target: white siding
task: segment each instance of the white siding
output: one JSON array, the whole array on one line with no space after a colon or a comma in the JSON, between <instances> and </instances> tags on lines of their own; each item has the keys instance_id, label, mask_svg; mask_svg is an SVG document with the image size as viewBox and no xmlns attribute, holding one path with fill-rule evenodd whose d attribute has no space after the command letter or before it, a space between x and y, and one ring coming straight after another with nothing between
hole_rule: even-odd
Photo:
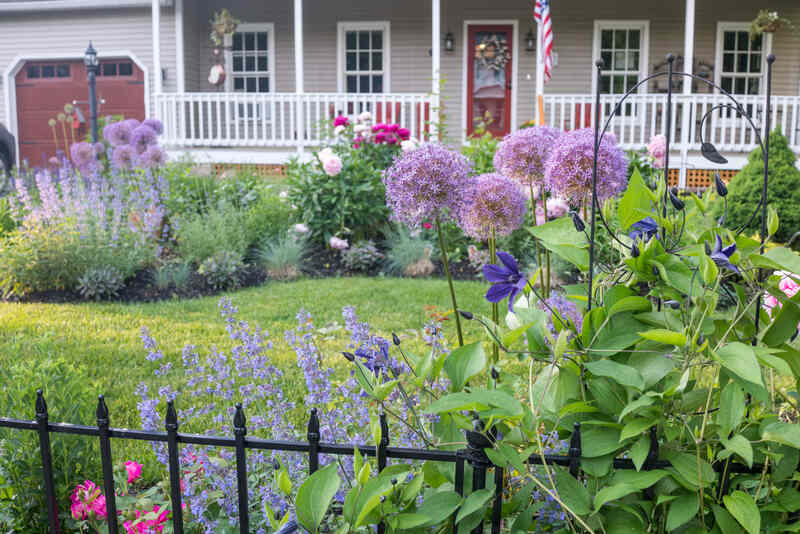
<instances>
[{"instance_id":1,"label":"white siding","mask_svg":"<svg viewBox=\"0 0 800 534\"><path fill-rule=\"evenodd\" d=\"M128 50L140 60L148 70L152 93L153 78L156 74L153 68L151 10L137 9L82 10L80 11L44 11L24 13L3 13L0 19L0 73L5 71L16 56L27 54L45 57L49 52L60 56L71 55L81 58L90 39L102 57L104 51ZM175 21L173 8L162 8L161 19L161 56L162 68L166 69L166 79L163 85L165 91L176 91ZM0 122L6 122L5 103L6 79L1 79L0 84Z\"/></svg>"}]
</instances>

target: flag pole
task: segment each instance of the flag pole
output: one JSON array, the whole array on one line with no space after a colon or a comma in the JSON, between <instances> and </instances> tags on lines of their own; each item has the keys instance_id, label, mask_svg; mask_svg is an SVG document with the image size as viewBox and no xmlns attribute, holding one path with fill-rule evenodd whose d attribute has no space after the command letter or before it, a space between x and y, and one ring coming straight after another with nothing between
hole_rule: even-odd
<instances>
[{"instance_id":1,"label":"flag pole","mask_svg":"<svg viewBox=\"0 0 800 534\"><path fill-rule=\"evenodd\" d=\"M537 54L536 83L537 113L537 125L545 125L543 94L544 90L544 57L543 34L542 22L540 19L537 23Z\"/></svg>"}]
</instances>

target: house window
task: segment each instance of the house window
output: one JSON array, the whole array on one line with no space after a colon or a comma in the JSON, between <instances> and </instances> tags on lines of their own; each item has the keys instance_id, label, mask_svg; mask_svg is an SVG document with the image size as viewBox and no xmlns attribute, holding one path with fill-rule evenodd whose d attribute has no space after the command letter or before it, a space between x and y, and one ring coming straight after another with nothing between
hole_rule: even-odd
<instances>
[{"instance_id":1,"label":"house window","mask_svg":"<svg viewBox=\"0 0 800 534\"><path fill-rule=\"evenodd\" d=\"M383 93L390 92L389 64L390 60L390 38L388 22L377 22L373 23L339 23L338 39L339 61L339 92L356 93Z\"/></svg>"},{"instance_id":2,"label":"house window","mask_svg":"<svg viewBox=\"0 0 800 534\"><path fill-rule=\"evenodd\" d=\"M770 38L763 34L751 40L748 31L748 24L732 23L720 23L718 27L717 42L717 63L720 67L717 76L717 82L727 93L743 95L754 95L761 93L762 79L764 69L764 58L769 52Z\"/></svg>"},{"instance_id":3,"label":"house window","mask_svg":"<svg viewBox=\"0 0 800 534\"><path fill-rule=\"evenodd\" d=\"M604 65L594 83L598 83L601 94L614 94L621 95L632 89L647 74L648 35L649 25L647 21L596 21L595 26L594 60L601 59Z\"/></svg>"},{"instance_id":4,"label":"house window","mask_svg":"<svg viewBox=\"0 0 800 534\"><path fill-rule=\"evenodd\" d=\"M261 93L274 92L275 82L274 76L275 66L274 37L274 25L270 23L255 24L245 23L238 26L237 30L230 39L230 48L228 54L228 62L230 75L226 81L227 89L236 92Z\"/></svg>"}]
</instances>

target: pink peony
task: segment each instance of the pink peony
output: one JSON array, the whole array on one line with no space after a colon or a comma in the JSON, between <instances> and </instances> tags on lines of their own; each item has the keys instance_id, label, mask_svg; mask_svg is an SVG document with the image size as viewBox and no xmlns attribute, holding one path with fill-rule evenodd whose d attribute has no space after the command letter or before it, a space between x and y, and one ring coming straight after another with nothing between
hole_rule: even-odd
<instances>
[{"instance_id":1,"label":"pink peony","mask_svg":"<svg viewBox=\"0 0 800 534\"><path fill-rule=\"evenodd\" d=\"M546 200L546 209L548 218L553 219L559 218L565 216L569 210L569 206L567 202L563 199L558 197L551 197Z\"/></svg>"},{"instance_id":2,"label":"pink peony","mask_svg":"<svg viewBox=\"0 0 800 534\"><path fill-rule=\"evenodd\" d=\"M331 248L338 250L344 250L348 248L349 244L347 240L332 236L329 241Z\"/></svg>"},{"instance_id":3,"label":"pink peony","mask_svg":"<svg viewBox=\"0 0 800 534\"><path fill-rule=\"evenodd\" d=\"M70 508L72 517L78 520L83 520L88 519L92 515L97 518L107 519L106 500L100 490L93 482L86 480L83 484L79 484L74 490L71 496L71 504Z\"/></svg>"},{"instance_id":4,"label":"pink peony","mask_svg":"<svg viewBox=\"0 0 800 534\"><path fill-rule=\"evenodd\" d=\"M336 155L332 155L323 161L323 169L327 175L333 177L337 175L341 172L342 168L342 162L340 158Z\"/></svg>"},{"instance_id":5,"label":"pink peony","mask_svg":"<svg viewBox=\"0 0 800 534\"><path fill-rule=\"evenodd\" d=\"M772 274L781 277L777 287L790 299L800 291L800 284L797 283L795 279L800 278L798 275L784 271L777 271ZM765 293L763 300L763 307L771 317L772 315L772 311L776 308L780 309L782 307L782 303L774 296L769 293ZM800 324L798 324L798 330L800 330Z\"/></svg>"},{"instance_id":6,"label":"pink peony","mask_svg":"<svg viewBox=\"0 0 800 534\"><path fill-rule=\"evenodd\" d=\"M385 142L387 138L387 135L383 132L377 132L374 137L374 141L376 144L380 144Z\"/></svg>"},{"instance_id":7,"label":"pink peony","mask_svg":"<svg viewBox=\"0 0 800 534\"><path fill-rule=\"evenodd\" d=\"M334 127L342 126L346 126L349 125L349 119L342 115L340 115L335 118L333 123Z\"/></svg>"},{"instance_id":8,"label":"pink peony","mask_svg":"<svg viewBox=\"0 0 800 534\"><path fill-rule=\"evenodd\" d=\"M136 521L127 521L123 524L127 534L147 534L162 533L169 517L169 510L166 508L161 508L157 505L155 505L152 512L157 514L156 518L139 521L141 517L145 516L151 512L143 512L140 510L136 510Z\"/></svg>"},{"instance_id":9,"label":"pink peony","mask_svg":"<svg viewBox=\"0 0 800 534\"><path fill-rule=\"evenodd\" d=\"M364 138L360 136L359 136L354 139L353 148L356 149L360 148L361 144L364 142Z\"/></svg>"},{"instance_id":10,"label":"pink peony","mask_svg":"<svg viewBox=\"0 0 800 534\"><path fill-rule=\"evenodd\" d=\"M399 129L400 128L398 124L390 124L392 125L387 125L386 129L387 131L392 133L396 133Z\"/></svg>"},{"instance_id":11,"label":"pink peony","mask_svg":"<svg viewBox=\"0 0 800 534\"><path fill-rule=\"evenodd\" d=\"M127 479L128 485L141 477L142 469L143 466L134 461L125 461L125 467L127 474Z\"/></svg>"},{"instance_id":12,"label":"pink peony","mask_svg":"<svg viewBox=\"0 0 800 534\"><path fill-rule=\"evenodd\" d=\"M398 128L396 132L397 136L402 140L406 140L410 139L410 130L406 128Z\"/></svg>"},{"instance_id":13,"label":"pink peony","mask_svg":"<svg viewBox=\"0 0 800 534\"><path fill-rule=\"evenodd\" d=\"M665 166L666 148L666 137L660 134L659 135L653 136L647 146L647 151L650 157L654 158L653 166L656 168L662 168Z\"/></svg>"}]
</instances>

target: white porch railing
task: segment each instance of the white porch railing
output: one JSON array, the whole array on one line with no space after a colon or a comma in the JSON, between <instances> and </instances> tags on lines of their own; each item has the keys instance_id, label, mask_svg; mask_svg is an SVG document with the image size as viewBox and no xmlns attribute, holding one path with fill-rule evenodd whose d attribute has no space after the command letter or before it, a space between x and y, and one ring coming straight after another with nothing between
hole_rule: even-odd
<instances>
[{"instance_id":1,"label":"white porch railing","mask_svg":"<svg viewBox=\"0 0 800 534\"><path fill-rule=\"evenodd\" d=\"M156 115L164 124L163 145L172 148L205 147L281 147L320 146L327 138L330 132L322 123L340 114L353 117L364 111L372 112L377 123L396 123L410 130L413 138L422 139L428 131L432 115L432 99L431 95L417 94L263 93L163 93L155 95Z\"/></svg>"},{"instance_id":2,"label":"white porch railing","mask_svg":"<svg viewBox=\"0 0 800 534\"><path fill-rule=\"evenodd\" d=\"M644 147L653 135L664 133L667 106L665 94L636 94L626 100L621 113L612 120L609 130L615 134L619 143L626 149ZM699 127L702 117L717 104L732 103L726 96L715 94L674 94L672 105L672 123L669 140L673 149L683 151L699 151L701 143ZM713 143L720 152L749 152L756 146L755 135L745 119L728 110L715 110L704 123L703 140ZM593 126L594 118L594 97L590 95L555 95L545 95L544 102L545 121L548 125L568 130ZM793 149L800 150L800 96L773 96L771 105L773 129L778 128L787 136ZM761 95L736 97L750 115L756 127L763 128L764 99ZM605 123L619 97L604 94L601 98L601 125ZM684 124L684 111L688 105L686 124Z\"/></svg>"}]
</instances>

